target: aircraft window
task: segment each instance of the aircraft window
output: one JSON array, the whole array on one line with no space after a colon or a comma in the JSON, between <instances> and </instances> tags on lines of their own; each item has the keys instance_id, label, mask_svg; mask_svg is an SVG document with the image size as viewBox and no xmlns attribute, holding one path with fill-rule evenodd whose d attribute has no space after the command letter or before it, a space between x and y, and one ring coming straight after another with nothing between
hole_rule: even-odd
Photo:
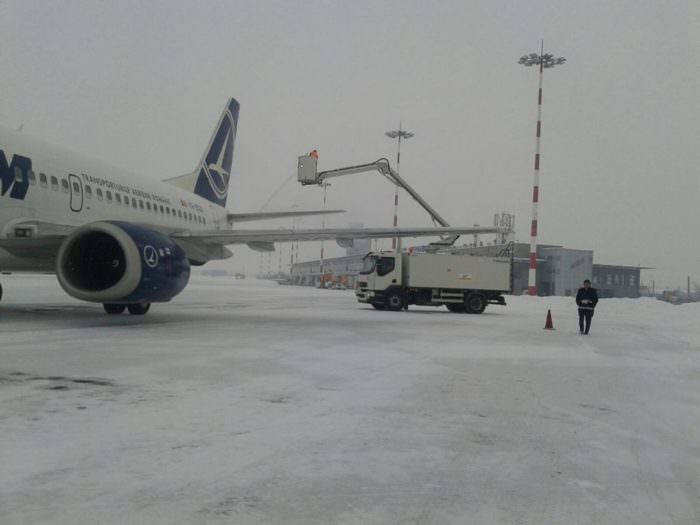
<instances>
[{"instance_id":1,"label":"aircraft window","mask_svg":"<svg viewBox=\"0 0 700 525\"><path fill-rule=\"evenodd\" d=\"M170 214L170 208L166 207L165 209L165 213L168 214Z\"/></svg>"},{"instance_id":2,"label":"aircraft window","mask_svg":"<svg viewBox=\"0 0 700 525\"><path fill-rule=\"evenodd\" d=\"M181 210L177 210L177 214L179 218L182 218L182 212Z\"/></svg>"},{"instance_id":3,"label":"aircraft window","mask_svg":"<svg viewBox=\"0 0 700 525\"><path fill-rule=\"evenodd\" d=\"M85 194L87 198L92 198L92 190L90 186L86 184L85 189Z\"/></svg>"},{"instance_id":4,"label":"aircraft window","mask_svg":"<svg viewBox=\"0 0 700 525\"><path fill-rule=\"evenodd\" d=\"M116 193L115 194L115 198L117 205L122 205L121 198L120 194Z\"/></svg>"},{"instance_id":5,"label":"aircraft window","mask_svg":"<svg viewBox=\"0 0 700 525\"><path fill-rule=\"evenodd\" d=\"M139 200L139 207L142 211L144 208L144 204L143 200Z\"/></svg>"},{"instance_id":6,"label":"aircraft window","mask_svg":"<svg viewBox=\"0 0 700 525\"><path fill-rule=\"evenodd\" d=\"M125 206L129 206L129 198L128 196L124 196L124 202Z\"/></svg>"},{"instance_id":7,"label":"aircraft window","mask_svg":"<svg viewBox=\"0 0 700 525\"><path fill-rule=\"evenodd\" d=\"M58 180L55 176L51 176L50 180L51 182L51 189L55 191L58 191Z\"/></svg>"},{"instance_id":8,"label":"aircraft window","mask_svg":"<svg viewBox=\"0 0 700 525\"><path fill-rule=\"evenodd\" d=\"M107 202L112 202L112 195L111 191L107 190L106 193L106 198Z\"/></svg>"},{"instance_id":9,"label":"aircraft window","mask_svg":"<svg viewBox=\"0 0 700 525\"><path fill-rule=\"evenodd\" d=\"M76 193L80 193L80 186L77 182L73 182L73 191Z\"/></svg>"},{"instance_id":10,"label":"aircraft window","mask_svg":"<svg viewBox=\"0 0 700 525\"><path fill-rule=\"evenodd\" d=\"M14 167L15 178L16 182L23 182L24 178L24 175L22 169L17 166Z\"/></svg>"},{"instance_id":11,"label":"aircraft window","mask_svg":"<svg viewBox=\"0 0 700 525\"><path fill-rule=\"evenodd\" d=\"M40 183L40 186L45 188L48 184L47 183L47 177L44 173L40 173L39 179Z\"/></svg>"},{"instance_id":12,"label":"aircraft window","mask_svg":"<svg viewBox=\"0 0 700 525\"><path fill-rule=\"evenodd\" d=\"M160 213L164 213L164 209L162 205L160 205Z\"/></svg>"},{"instance_id":13,"label":"aircraft window","mask_svg":"<svg viewBox=\"0 0 700 525\"><path fill-rule=\"evenodd\" d=\"M62 191L65 193L69 193L69 191L70 191L68 182L66 179L62 179L61 182Z\"/></svg>"},{"instance_id":14,"label":"aircraft window","mask_svg":"<svg viewBox=\"0 0 700 525\"><path fill-rule=\"evenodd\" d=\"M96 188L96 192L97 198L100 202L101 201L103 200L103 194L102 189L98 188L97 190Z\"/></svg>"},{"instance_id":15,"label":"aircraft window","mask_svg":"<svg viewBox=\"0 0 700 525\"><path fill-rule=\"evenodd\" d=\"M35 174L32 170L28 170L29 183L32 185L35 185L36 183L36 178Z\"/></svg>"},{"instance_id":16,"label":"aircraft window","mask_svg":"<svg viewBox=\"0 0 700 525\"><path fill-rule=\"evenodd\" d=\"M149 211L151 211L151 203L147 201L146 204L146 209Z\"/></svg>"},{"instance_id":17,"label":"aircraft window","mask_svg":"<svg viewBox=\"0 0 700 525\"><path fill-rule=\"evenodd\" d=\"M134 198L132 198L132 206L133 208L137 208L137 200Z\"/></svg>"},{"instance_id":18,"label":"aircraft window","mask_svg":"<svg viewBox=\"0 0 700 525\"><path fill-rule=\"evenodd\" d=\"M204 216L202 219L202 223L205 224L206 224L206 219Z\"/></svg>"}]
</instances>

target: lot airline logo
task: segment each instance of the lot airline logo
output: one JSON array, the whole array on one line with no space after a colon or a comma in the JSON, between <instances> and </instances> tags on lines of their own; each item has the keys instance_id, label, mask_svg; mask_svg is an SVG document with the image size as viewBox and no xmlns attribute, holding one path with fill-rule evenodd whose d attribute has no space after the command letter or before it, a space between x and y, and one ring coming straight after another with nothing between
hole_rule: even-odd
<instances>
[{"instance_id":1,"label":"lot airline logo","mask_svg":"<svg viewBox=\"0 0 700 525\"><path fill-rule=\"evenodd\" d=\"M0 150L0 196L5 196L9 191L9 197L14 199L23 200L26 196L29 186L29 178L28 173L32 168L32 162L29 158L19 155L13 155L9 165L4 151Z\"/></svg>"}]
</instances>

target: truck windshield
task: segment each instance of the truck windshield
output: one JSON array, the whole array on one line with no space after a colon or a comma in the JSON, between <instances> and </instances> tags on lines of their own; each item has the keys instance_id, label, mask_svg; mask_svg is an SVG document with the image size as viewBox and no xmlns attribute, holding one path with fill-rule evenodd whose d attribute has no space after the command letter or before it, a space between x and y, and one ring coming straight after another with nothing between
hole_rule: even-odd
<instances>
[{"instance_id":1,"label":"truck windshield","mask_svg":"<svg viewBox=\"0 0 700 525\"><path fill-rule=\"evenodd\" d=\"M373 272L376 266L377 260L378 258L374 256L369 256L364 259L362 268L359 274L369 274Z\"/></svg>"},{"instance_id":2,"label":"truck windshield","mask_svg":"<svg viewBox=\"0 0 700 525\"><path fill-rule=\"evenodd\" d=\"M359 274L371 274L376 270L377 275L383 276L393 271L395 266L395 259L392 257L385 257L371 256L364 259L363 267Z\"/></svg>"}]
</instances>

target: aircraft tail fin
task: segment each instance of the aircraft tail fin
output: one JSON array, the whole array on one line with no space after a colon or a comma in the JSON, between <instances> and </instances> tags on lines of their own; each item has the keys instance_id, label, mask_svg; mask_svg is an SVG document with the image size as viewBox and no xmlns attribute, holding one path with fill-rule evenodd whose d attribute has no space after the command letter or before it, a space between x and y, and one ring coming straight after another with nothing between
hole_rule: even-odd
<instances>
[{"instance_id":1,"label":"aircraft tail fin","mask_svg":"<svg viewBox=\"0 0 700 525\"><path fill-rule=\"evenodd\" d=\"M192 192L222 207L226 206L238 121L240 104L232 97L227 102L203 156L194 172L165 180L169 183Z\"/></svg>"}]
</instances>

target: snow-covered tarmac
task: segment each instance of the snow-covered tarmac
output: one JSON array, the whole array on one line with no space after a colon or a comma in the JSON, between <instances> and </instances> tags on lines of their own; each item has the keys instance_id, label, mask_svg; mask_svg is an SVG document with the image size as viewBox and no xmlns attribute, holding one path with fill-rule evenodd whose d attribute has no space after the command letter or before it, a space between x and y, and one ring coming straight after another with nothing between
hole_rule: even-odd
<instances>
[{"instance_id":1,"label":"snow-covered tarmac","mask_svg":"<svg viewBox=\"0 0 700 525\"><path fill-rule=\"evenodd\" d=\"M415 308L403 313L378 312L355 302L352 292L277 286L273 283L197 277L173 303L154 306L146 317L106 316L99 306L76 302L63 295L53 277L2 277L6 295L0 309L0 524L191 523L278 524L700 524L700 305L673 306L650 299L601 301L589 337L578 335L572 299L513 297L507 307L490 306L482 316L448 313L445 309ZM542 331L546 313L551 306L557 331Z\"/></svg>"}]
</instances>

